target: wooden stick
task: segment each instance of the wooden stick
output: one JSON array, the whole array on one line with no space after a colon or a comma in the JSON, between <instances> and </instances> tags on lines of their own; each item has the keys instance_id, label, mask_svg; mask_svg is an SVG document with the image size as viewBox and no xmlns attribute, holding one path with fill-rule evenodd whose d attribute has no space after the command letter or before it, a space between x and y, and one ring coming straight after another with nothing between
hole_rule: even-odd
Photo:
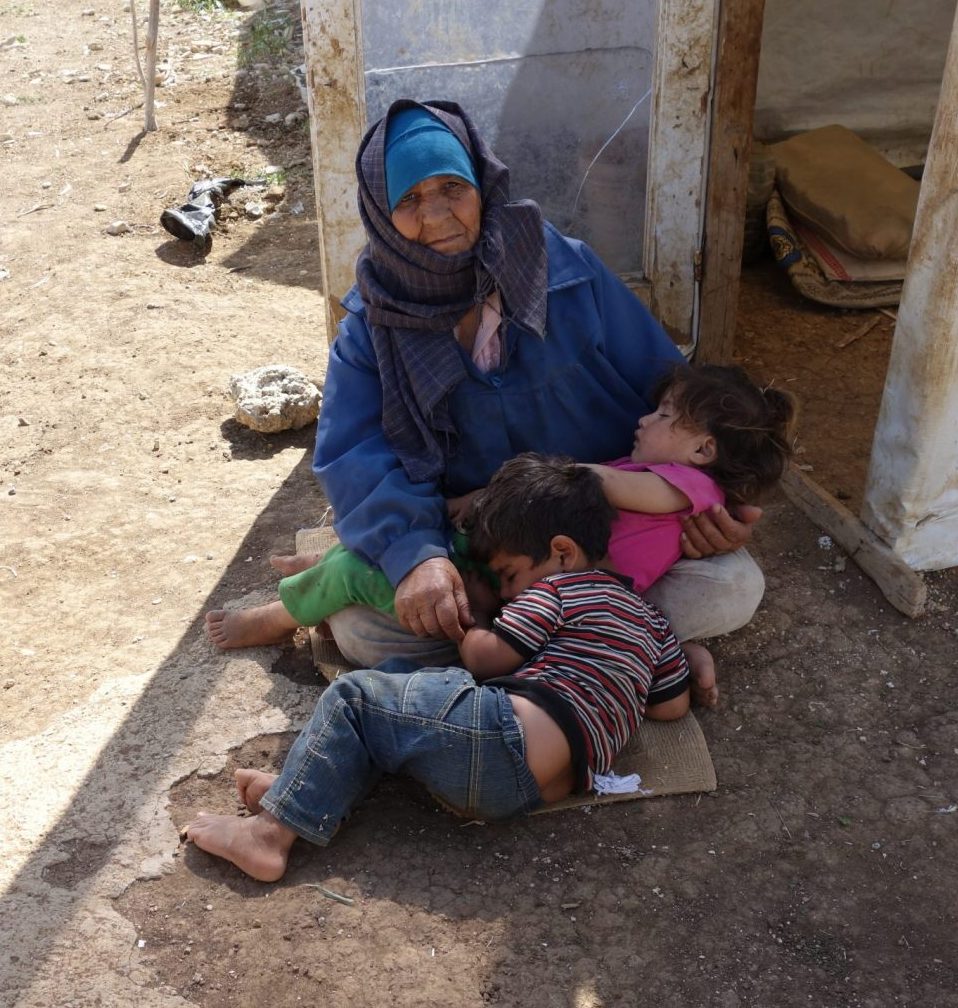
<instances>
[{"instance_id":1,"label":"wooden stick","mask_svg":"<svg viewBox=\"0 0 958 1008\"><path fill-rule=\"evenodd\" d=\"M842 349L850 345L865 335L878 325L881 319L876 316L851 334L845 337L836 344L836 349Z\"/></svg>"},{"instance_id":2,"label":"wooden stick","mask_svg":"<svg viewBox=\"0 0 958 1008\"><path fill-rule=\"evenodd\" d=\"M887 317L896 322L898 317L896 312L890 310L885 308L879 308L878 311Z\"/></svg>"},{"instance_id":3,"label":"wooden stick","mask_svg":"<svg viewBox=\"0 0 958 1008\"><path fill-rule=\"evenodd\" d=\"M781 485L787 497L812 521L825 531L877 585L891 604L906 615L913 618L922 614L927 598L927 589L919 574L914 571L866 526L845 506L792 464L783 477Z\"/></svg>"},{"instance_id":4,"label":"wooden stick","mask_svg":"<svg viewBox=\"0 0 958 1008\"><path fill-rule=\"evenodd\" d=\"M55 205L51 203L38 203L28 209L17 213L16 217L22 217L46 209L52 208Z\"/></svg>"}]
</instances>

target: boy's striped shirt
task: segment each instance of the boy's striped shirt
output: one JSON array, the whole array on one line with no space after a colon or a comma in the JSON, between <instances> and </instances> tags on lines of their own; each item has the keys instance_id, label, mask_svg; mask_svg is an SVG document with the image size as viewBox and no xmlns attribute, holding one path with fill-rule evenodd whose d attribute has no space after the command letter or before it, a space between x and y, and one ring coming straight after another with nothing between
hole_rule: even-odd
<instances>
[{"instance_id":1,"label":"boy's striped shirt","mask_svg":"<svg viewBox=\"0 0 958 1008\"><path fill-rule=\"evenodd\" d=\"M582 731L587 763L592 773L608 774L616 755L624 747L639 724L648 701L661 702L681 693L688 685L688 663L663 614L636 594L620 576L595 568L585 572L553 574L535 583L507 604L494 622L494 631L528 661L512 677L552 689L569 704Z\"/></svg>"}]
</instances>

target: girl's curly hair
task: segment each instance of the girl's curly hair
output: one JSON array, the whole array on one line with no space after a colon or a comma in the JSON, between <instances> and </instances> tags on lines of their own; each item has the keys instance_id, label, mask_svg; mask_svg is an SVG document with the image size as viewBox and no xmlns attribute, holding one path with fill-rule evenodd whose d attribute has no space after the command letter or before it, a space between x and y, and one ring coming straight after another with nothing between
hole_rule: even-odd
<instances>
[{"instance_id":1,"label":"girl's curly hair","mask_svg":"<svg viewBox=\"0 0 958 1008\"><path fill-rule=\"evenodd\" d=\"M796 413L796 403L792 394L773 387L759 388L740 367L712 365L679 365L664 376L657 388L657 402L668 392L675 410L675 424L709 432L716 440L717 454L715 461L702 467L722 488L731 503L754 503L775 486L783 475L793 451L792 436Z\"/></svg>"}]
</instances>

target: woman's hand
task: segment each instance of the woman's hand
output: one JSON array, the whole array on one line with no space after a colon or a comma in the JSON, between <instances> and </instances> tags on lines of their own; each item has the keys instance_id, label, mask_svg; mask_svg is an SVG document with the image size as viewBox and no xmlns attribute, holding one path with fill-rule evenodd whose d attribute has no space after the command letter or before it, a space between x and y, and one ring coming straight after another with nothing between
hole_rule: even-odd
<instances>
[{"instance_id":1,"label":"woman's hand","mask_svg":"<svg viewBox=\"0 0 958 1008\"><path fill-rule=\"evenodd\" d=\"M426 560L410 571L396 586L395 607L399 622L418 636L452 640L457 643L463 639L466 629L474 624L462 578L454 565L447 558L437 557Z\"/></svg>"},{"instance_id":2,"label":"woman's hand","mask_svg":"<svg viewBox=\"0 0 958 1008\"><path fill-rule=\"evenodd\" d=\"M687 558L697 559L734 551L750 542L754 525L762 515L762 508L750 505L740 505L736 507L737 520L723 507L717 505L696 515L688 516L682 520L683 531L681 539L682 554Z\"/></svg>"}]
</instances>

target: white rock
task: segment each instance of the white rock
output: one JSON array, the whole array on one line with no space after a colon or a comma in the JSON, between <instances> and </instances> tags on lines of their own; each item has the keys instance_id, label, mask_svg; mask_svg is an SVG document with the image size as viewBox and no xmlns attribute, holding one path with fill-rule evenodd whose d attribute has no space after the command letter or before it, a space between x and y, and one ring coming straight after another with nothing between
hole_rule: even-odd
<instances>
[{"instance_id":1,"label":"white rock","mask_svg":"<svg viewBox=\"0 0 958 1008\"><path fill-rule=\"evenodd\" d=\"M321 392L301 371L287 365L271 364L243 374L231 376L229 390L235 405L235 417L238 422L254 430L269 433L290 429L298 429L314 421L318 415Z\"/></svg>"},{"instance_id":2,"label":"white rock","mask_svg":"<svg viewBox=\"0 0 958 1008\"><path fill-rule=\"evenodd\" d=\"M267 115L263 117L263 121L268 124L277 124L282 121L283 117L281 113L273 113Z\"/></svg>"},{"instance_id":3,"label":"white rock","mask_svg":"<svg viewBox=\"0 0 958 1008\"><path fill-rule=\"evenodd\" d=\"M108 225L105 229L105 233L112 236L116 236L126 233L132 232L132 229L128 222L121 220L117 220Z\"/></svg>"},{"instance_id":4,"label":"white rock","mask_svg":"<svg viewBox=\"0 0 958 1008\"><path fill-rule=\"evenodd\" d=\"M11 94L5 94L2 98L3 104L7 106L15 106L19 104L19 99L15 95Z\"/></svg>"},{"instance_id":5,"label":"white rock","mask_svg":"<svg viewBox=\"0 0 958 1008\"><path fill-rule=\"evenodd\" d=\"M262 203L254 201L250 201L245 204L244 209L247 216L252 219L258 219L262 217L265 211Z\"/></svg>"}]
</instances>

